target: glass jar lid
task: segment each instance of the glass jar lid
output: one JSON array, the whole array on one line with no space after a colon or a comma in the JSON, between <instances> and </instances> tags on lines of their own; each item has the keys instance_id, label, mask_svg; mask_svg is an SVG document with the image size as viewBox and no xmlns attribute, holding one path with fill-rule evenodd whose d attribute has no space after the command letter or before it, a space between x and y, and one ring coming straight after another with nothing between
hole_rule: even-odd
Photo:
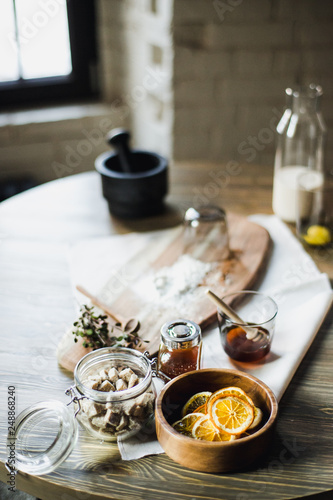
<instances>
[{"instance_id":1,"label":"glass jar lid","mask_svg":"<svg viewBox=\"0 0 333 500\"><path fill-rule=\"evenodd\" d=\"M189 320L182 319L178 319L173 321L165 323L161 329L161 338L164 344L168 347L174 349L182 349L192 347L199 344L201 340L201 330L199 326L195 323Z\"/></svg>"},{"instance_id":2,"label":"glass jar lid","mask_svg":"<svg viewBox=\"0 0 333 500\"><path fill-rule=\"evenodd\" d=\"M71 453L76 443L78 434L78 428L76 420L70 408L58 401L54 400L37 403L27 408L19 414L15 421L14 430L9 430L7 441L8 457L11 458L10 451L13 450L13 457L15 461L15 469L34 475L42 475L54 471ZM11 461L7 460L6 466L8 470L12 470L13 466Z\"/></svg>"}]
</instances>

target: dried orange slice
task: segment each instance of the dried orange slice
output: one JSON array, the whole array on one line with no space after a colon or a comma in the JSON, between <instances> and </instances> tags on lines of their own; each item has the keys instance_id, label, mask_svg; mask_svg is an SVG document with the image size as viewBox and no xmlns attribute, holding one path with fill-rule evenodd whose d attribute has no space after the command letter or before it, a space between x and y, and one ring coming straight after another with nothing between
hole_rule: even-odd
<instances>
[{"instance_id":1,"label":"dried orange slice","mask_svg":"<svg viewBox=\"0 0 333 500\"><path fill-rule=\"evenodd\" d=\"M211 397L212 393L208 391L203 391L205 392L201 392L194 395L187 401L182 410L182 417L183 417L188 414L195 412L200 408L200 412L203 410L200 407L204 406L209 399Z\"/></svg>"},{"instance_id":2,"label":"dried orange slice","mask_svg":"<svg viewBox=\"0 0 333 500\"><path fill-rule=\"evenodd\" d=\"M209 413L209 407L216 399L226 395L234 395L247 402L252 406L254 406L254 404L252 400L245 392L245 391L238 387L230 386L231 387L226 387L219 390L213 393L207 402L206 407L206 413Z\"/></svg>"},{"instance_id":3,"label":"dried orange slice","mask_svg":"<svg viewBox=\"0 0 333 500\"><path fill-rule=\"evenodd\" d=\"M206 414L206 404L203 405L199 407L195 410L195 413L199 413Z\"/></svg>"},{"instance_id":4,"label":"dried orange slice","mask_svg":"<svg viewBox=\"0 0 333 500\"><path fill-rule=\"evenodd\" d=\"M214 438L214 441L232 441L236 439L236 436L234 435L229 434L222 432L220 432L216 434Z\"/></svg>"},{"instance_id":5,"label":"dried orange slice","mask_svg":"<svg viewBox=\"0 0 333 500\"><path fill-rule=\"evenodd\" d=\"M263 414L262 410L258 407L255 407L254 405L254 416L252 424L249 426L248 430L256 428L258 426L262 419Z\"/></svg>"},{"instance_id":6,"label":"dried orange slice","mask_svg":"<svg viewBox=\"0 0 333 500\"><path fill-rule=\"evenodd\" d=\"M254 409L250 404L237 396L231 395L222 396L214 400L209 406L209 417L219 431L225 432L229 434L236 435L243 433L249 428L253 421L254 417Z\"/></svg>"},{"instance_id":7,"label":"dried orange slice","mask_svg":"<svg viewBox=\"0 0 333 500\"><path fill-rule=\"evenodd\" d=\"M204 415L201 413L192 413L187 415L180 420L176 421L172 426L176 431L182 434L187 436L192 437L192 431L193 427L197 422L200 419L204 418Z\"/></svg>"},{"instance_id":8,"label":"dried orange slice","mask_svg":"<svg viewBox=\"0 0 333 500\"><path fill-rule=\"evenodd\" d=\"M192 436L196 439L207 441L230 441L235 439L235 436L222 432L218 431L210 419L208 415L207 415L197 420L193 427L192 432Z\"/></svg>"}]
</instances>

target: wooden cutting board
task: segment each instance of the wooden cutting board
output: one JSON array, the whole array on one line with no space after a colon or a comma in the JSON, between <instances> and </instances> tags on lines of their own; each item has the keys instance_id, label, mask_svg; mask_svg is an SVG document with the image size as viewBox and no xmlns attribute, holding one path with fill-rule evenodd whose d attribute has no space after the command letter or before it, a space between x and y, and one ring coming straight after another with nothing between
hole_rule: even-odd
<instances>
[{"instance_id":1,"label":"wooden cutting board","mask_svg":"<svg viewBox=\"0 0 333 500\"><path fill-rule=\"evenodd\" d=\"M98 295L99 299L110 307L115 313L127 318L132 317L139 319L141 324L140 333L141 338L150 342L146 344L146 349L152 354L158 350L161 326L166 322L179 318L190 319L204 328L216 320L216 306L209 301L204 291L208 285L219 296L236 291L256 288L265 271L269 258L272 243L268 231L244 217L228 213L228 220L230 255L228 259L218 263L204 278L195 289L165 302L151 294L151 285L157 270L173 265L182 254L183 244L183 228L168 231L142 251L138 253L110 278ZM62 340L58 350L58 362L67 369L73 370L77 361L88 351L73 342L73 335L69 331ZM211 246L202 254L204 259L206 251L212 252ZM220 258L216 249L216 261Z\"/></svg>"}]
</instances>

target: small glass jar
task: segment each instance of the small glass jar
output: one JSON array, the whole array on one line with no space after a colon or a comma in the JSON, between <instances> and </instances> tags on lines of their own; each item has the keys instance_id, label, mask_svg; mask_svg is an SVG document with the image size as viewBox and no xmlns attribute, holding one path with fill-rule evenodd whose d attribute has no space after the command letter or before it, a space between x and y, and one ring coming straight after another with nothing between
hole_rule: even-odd
<instances>
[{"instance_id":1,"label":"small glass jar","mask_svg":"<svg viewBox=\"0 0 333 500\"><path fill-rule=\"evenodd\" d=\"M217 262L228 258L229 254L229 240L226 213L221 207L210 205L194 208L189 208L186 212L184 218L183 254L187 254L196 259L206 262Z\"/></svg>"},{"instance_id":2,"label":"small glass jar","mask_svg":"<svg viewBox=\"0 0 333 500\"><path fill-rule=\"evenodd\" d=\"M141 430L154 415L155 390L153 385L151 363L143 354L135 350L127 348L102 348L87 354L78 363L74 372L75 385L66 392L72 395L76 410L75 415L82 426L94 437L106 441L115 441L119 438L124 439L135 434Z\"/></svg>"},{"instance_id":3,"label":"small glass jar","mask_svg":"<svg viewBox=\"0 0 333 500\"><path fill-rule=\"evenodd\" d=\"M17 470L36 475L42 475L54 471L70 454L75 446L78 436L78 420L83 428L100 441L110 441L123 440L141 430L154 416L154 407L156 395L152 379L151 361L143 354L133 349L107 347L90 352L81 359L76 366L74 374L74 385L65 392L73 398L67 405L55 400L45 401L32 405L21 412L8 432L7 445L9 450L13 447L15 451L15 465L12 465L10 452L5 466L10 474L16 474ZM121 381L117 386L116 379Z\"/></svg>"},{"instance_id":4,"label":"small glass jar","mask_svg":"<svg viewBox=\"0 0 333 500\"><path fill-rule=\"evenodd\" d=\"M228 304L232 304L232 309L242 318L242 322L236 321L225 315L219 308L217 313L221 343L224 350L229 357L234 360L250 363L259 361L269 354L274 333L276 316L278 311L277 305L271 297L259 292L245 290L245 291L231 293L221 299ZM251 339L244 328L251 328L253 333L256 332L255 336Z\"/></svg>"},{"instance_id":5,"label":"small glass jar","mask_svg":"<svg viewBox=\"0 0 333 500\"><path fill-rule=\"evenodd\" d=\"M326 129L320 110L320 103L322 96L322 87L311 83L308 87L301 87L297 89L286 89L287 107L277 127L278 140L275 158L272 205L274 213L287 222L296 222L297 178L310 169L322 173L324 168L323 164L324 144Z\"/></svg>"},{"instance_id":6,"label":"small glass jar","mask_svg":"<svg viewBox=\"0 0 333 500\"><path fill-rule=\"evenodd\" d=\"M165 323L161 329L161 341L158 354L157 365L157 373L165 375L169 380L183 373L199 369L201 365L202 338L200 326L190 320L178 319L173 321Z\"/></svg>"}]
</instances>

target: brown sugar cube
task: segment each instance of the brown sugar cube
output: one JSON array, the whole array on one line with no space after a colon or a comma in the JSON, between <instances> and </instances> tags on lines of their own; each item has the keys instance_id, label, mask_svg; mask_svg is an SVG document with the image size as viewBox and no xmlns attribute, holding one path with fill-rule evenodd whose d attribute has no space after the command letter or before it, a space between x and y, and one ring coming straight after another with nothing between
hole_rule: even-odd
<instances>
[{"instance_id":1,"label":"brown sugar cube","mask_svg":"<svg viewBox=\"0 0 333 500\"><path fill-rule=\"evenodd\" d=\"M80 405L82 410L88 417L89 418L99 415L105 411L105 406L101 404L91 402L86 399L84 399L80 401Z\"/></svg>"},{"instance_id":2,"label":"brown sugar cube","mask_svg":"<svg viewBox=\"0 0 333 500\"><path fill-rule=\"evenodd\" d=\"M98 389L99 391L108 392L114 392L115 390L115 389L112 383L107 380L104 380L100 385Z\"/></svg>"},{"instance_id":3,"label":"brown sugar cube","mask_svg":"<svg viewBox=\"0 0 333 500\"><path fill-rule=\"evenodd\" d=\"M108 409L105 415L105 422L114 426L120 425L119 424L122 416L120 413L116 412L115 413L112 409Z\"/></svg>"},{"instance_id":4,"label":"brown sugar cube","mask_svg":"<svg viewBox=\"0 0 333 500\"><path fill-rule=\"evenodd\" d=\"M90 420L92 425L99 428L105 428L107 423L105 420L105 416L95 416L97 417L92 417Z\"/></svg>"},{"instance_id":5,"label":"brown sugar cube","mask_svg":"<svg viewBox=\"0 0 333 500\"><path fill-rule=\"evenodd\" d=\"M121 417L119 424L116 428L116 432L117 430L118 432L124 429L128 424L128 418L124 413Z\"/></svg>"},{"instance_id":6,"label":"brown sugar cube","mask_svg":"<svg viewBox=\"0 0 333 500\"><path fill-rule=\"evenodd\" d=\"M128 383L132 375L134 375L134 374L133 370L129 368L124 368L119 374L119 378L120 378L126 382Z\"/></svg>"},{"instance_id":7,"label":"brown sugar cube","mask_svg":"<svg viewBox=\"0 0 333 500\"><path fill-rule=\"evenodd\" d=\"M153 394L149 392L145 392L136 398L136 404L140 406L146 406L150 403L153 403L154 401L154 396Z\"/></svg>"},{"instance_id":8,"label":"brown sugar cube","mask_svg":"<svg viewBox=\"0 0 333 500\"><path fill-rule=\"evenodd\" d=\"M119 404L113 400L112 395L113 397L113 393L111 392L109 397L107 396L108 403L107 401L106 405L106 409L111 409L116 413L122 413L123 411L122 404Z\"/></svg>"},{"instance_id":9,"label":"brown sugar cube","mask_svg":"<svg viewBox=\"0 0 333 500\"><path fill-rule=\"evenodd\" d=\"M120 378L119 378L116 383L116 390L118 391L122 391L127 389L128 387L125 381Z\"/></svg>"},{"instance_id":10,"label":"brown sugar cube","mask_svg":"<svg viewBox=\"0 0 333 500\"><path fill-rule=\"evenodd\" d=\"M128 382L128 388L134 387L134 386L138 384L139 380L138 376L134 373L133 373L130 378Z\"/></svg>"},{"instance_id":11,"label":"brown sugar cube","mask_svg":"<svg viewBox=\"0 0 333 500\"><path fill-rule=\"evenodd\" d=\"M98 387L102 381L99 377L99 379L89 379L83 384L87 387L94 390L98 390Z\"/></svg>"},{"instance_id":12,"label":"brown sugar cube","mask_svg":"<svg viewBox=\"0 0 333 500\"><path fill-rule=\"evenodd\" d=\"M123 403L123 410L126 415L132 415L132 414L137 406L135 401L127 401Z\"/></svg>"},{"instance_id":13,"label":"brown sugar cube","mask_svg":"<svg viewBox=\"0 0 333 500\"><path fill-rule=\"evenodd\" d=\"M99 373L100 378L101 376L102 381L105 380L109 379L108 378L108 370L104 369L102 369Z\"/></svg>"},{"instance_id":14,"label":"brown sugar cube","mask_svg":"<svg viewBox=\"0 0 333 500\"><path fill-rule=\"evenodd\" d=\"M108 379L114 384L115 384L119 377L119 376L118 372L116 368L113 367L109 369L108 374Z\"/></svg>"},{"instance_id":15,"label":"brown sugar cube","mask_svg":"<svg viewBox=\"0 0 333 500\"><path fill-rule=\"evenodd\" d=\"M136 405L136 406L132 414L132 415L138 419L143 419L145 416L145 408L144 406Z\"/></svg>"}]
</instances>

